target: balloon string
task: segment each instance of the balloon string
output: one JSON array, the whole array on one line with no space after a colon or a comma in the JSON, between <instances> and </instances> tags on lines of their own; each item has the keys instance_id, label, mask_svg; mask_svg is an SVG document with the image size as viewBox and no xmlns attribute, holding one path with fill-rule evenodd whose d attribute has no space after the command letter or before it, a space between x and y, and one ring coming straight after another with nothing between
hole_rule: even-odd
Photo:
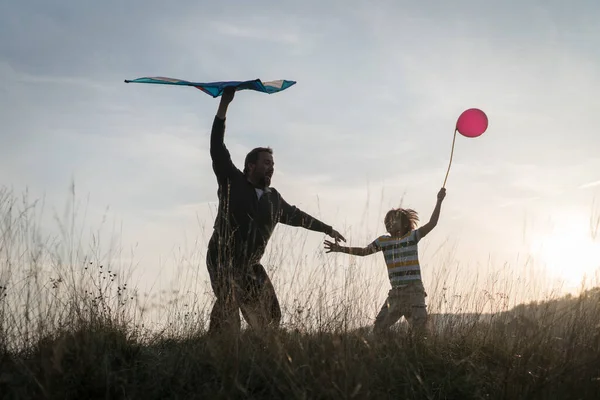
<instances>
[{"instance_id":1,"label":"balloon string","mask_svg":"<svg viewBox=\"0 0 600 400\"><path fill-rule=\"evenodd\" d=\"M455 129L452 144L452 148L451 153L450 160L446 174L443 185L443 188L445 188L446 183L450 169L453 157L455 142L456 137L457 129Z\"/></svg>"}]
</instances>

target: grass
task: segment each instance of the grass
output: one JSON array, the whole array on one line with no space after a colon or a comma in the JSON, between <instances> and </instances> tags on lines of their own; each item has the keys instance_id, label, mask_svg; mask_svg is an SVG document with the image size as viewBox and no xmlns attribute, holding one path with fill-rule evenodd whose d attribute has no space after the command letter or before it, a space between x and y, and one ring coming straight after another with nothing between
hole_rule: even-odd
<instances>
[{"instance_id":1,"label":"grass","mask_svg":"<svg viewBox=\"0 0 600 400\"><path fill-rule=\"evenodd\" d=\"M283 297L286 324L282 329L258 334L245 330L240 337L208 337L205 330L210 303L186 298L164 305L162 323L152 325L148 305L127 281L127 276L112 266L109 252L100 251L97 239L83 252L72 212L57 237L44 237L39 224L40 205L16 198L7 189L0 192L0 395L8 399L41 398L119 398L128 399L253 398L324 399L328 398L495 399L600 399L600 289L581 290L581 294L508 307L504 294L491 291L474 313L436 313L432 315L429 334L424 338L413 337L401 323L385 337L375 338L363 314L371 289L350 273L343 279L343 290L335 292L324 279ZM429 302L442 302L444 287ZM313 260L298 260L299 269ZM308 273L306 282L314 282L317 277ZM306 301L295 300L300 293Z\"/></svg>"}]
</instances>

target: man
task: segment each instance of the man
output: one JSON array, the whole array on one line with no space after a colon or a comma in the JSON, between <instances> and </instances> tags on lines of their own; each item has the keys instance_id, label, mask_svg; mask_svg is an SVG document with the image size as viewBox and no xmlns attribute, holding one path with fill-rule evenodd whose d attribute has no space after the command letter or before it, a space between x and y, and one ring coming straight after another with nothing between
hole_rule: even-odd
<instances>
[{"instance_id":1,"label":"man","mask_svg":"<svg viewBox=\"0 0 600 400\"><path fill-rule=\"evenodd\" d=\"M216 300L211 313L209 330L211 334L226 331L239 332L240 326L239 309L253 329L262 329L268 326L278 327L281 317L281 310L272 283L260 262L273 230L278 222L328 234L337 241L346 239L331 227L286 202L278 192L270 186L274 170L272 149L263 147L255 148L246 155L243 173L233 163L224 142L225 122L227 110L235 94L235 88L225 88L212 127L210 149L214 172L217 178L219 204L212 237L209 242L206 262Z\"/></svg>"}]
</instances>

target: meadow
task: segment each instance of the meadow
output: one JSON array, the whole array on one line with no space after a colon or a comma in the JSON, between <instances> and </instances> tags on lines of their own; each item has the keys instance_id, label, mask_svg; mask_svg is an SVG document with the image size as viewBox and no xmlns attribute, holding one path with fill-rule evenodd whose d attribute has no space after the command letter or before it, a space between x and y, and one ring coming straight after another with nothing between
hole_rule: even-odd
<instances>
[{"instance_id":1,"label":"meadow","mask_svg":"<svg viewBox=\"0 0 600 400\"><path fill-rule=\"evenodd\" d=\"M294 281L303 285L277 282L285 315L281 329L256 334L245 329L240 337L207 337L206 329L211 303L193 293L158 301L162 306L153 306L134 286L126 269L110 264L114 245L95 238L86 246L81 246L73 215L59 222L61 235L46 237L41 232L36 204L5 189L0 190L0 399L86 398L153 399L287 398L292 399L600 399L600 288L583 289L576 295L547 297L523 304L512 304L506 290L482 290L470 298L446 296L447 281L456 274L446 270L428 292L431 315L427 337L413 336L401 322L384 337L374 337L370 329L374 310L380 306L374 299L372 287L350 272L343 277L341 288L322 278L336 274L326 259L309 272L294 272ZM275 247L269 259L285 256ZM469 303L468 312L460 312Z\"/></svg>"}]
</instances>

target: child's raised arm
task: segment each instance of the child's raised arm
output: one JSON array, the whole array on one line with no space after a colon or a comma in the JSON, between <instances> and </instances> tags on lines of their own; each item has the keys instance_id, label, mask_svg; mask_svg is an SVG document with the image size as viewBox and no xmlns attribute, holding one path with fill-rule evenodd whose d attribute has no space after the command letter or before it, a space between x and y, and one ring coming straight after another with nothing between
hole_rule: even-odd
<instances>
[{"instance_id":1,"label":"child's raised arm","mask_svg":"<svg viewBox=\"0 0 600 400\"><path fill-rule=\"evenodd\" d=\"M419 239L425 236L436 226L439 219L441 209L441 205L445 197L446 193L445 187L438 192L436 205L429 221L429 222L424 225L418 229Z\"/></svg>"},{"instance_id":2,"label":"child's raised arm","mask_svg":"<svg viewBox=\"0 0 600 400\"><path fill-rule=\"evenodd\" d=\"M380 249L376 246L373 243L366 247L347 247L339 245L337 242L332 242L326 239L324 243L325 245L326 253L335 252L339 252L359 256L366 256L378 252Z\"/></svg>"}]
</instances>

